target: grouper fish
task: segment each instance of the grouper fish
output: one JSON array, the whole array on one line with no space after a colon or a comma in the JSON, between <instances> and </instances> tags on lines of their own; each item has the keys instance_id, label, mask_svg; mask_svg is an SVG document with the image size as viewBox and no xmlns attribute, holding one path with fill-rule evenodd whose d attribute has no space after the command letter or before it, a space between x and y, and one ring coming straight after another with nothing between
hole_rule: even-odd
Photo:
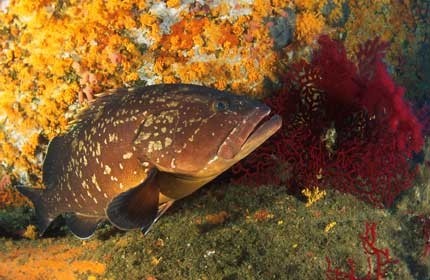
<instances>
[{"instance_id":1,"label":"grouper fish","mask_svg":"<svg viewBox=\"0 0 430 280\"><path fill-rule=\"evenodd\" d=\"M274 115L269 120L270 108L264 104L253 99L206 87L186 84L163 84L137 88L119 89L101 95L79 114L66 132L52 139L49 144L43 166L43 178L44 190L20 186L16 188L34 203L40 236L44 233L50 224L58 215L65 214L66 224L77 237L84 239L92 236L100 222L107 220L121 230L140 229L144 232L177 200L189 195L249 154L279 129L282 122L280 116Z\"/></svg>"}]
</instances>

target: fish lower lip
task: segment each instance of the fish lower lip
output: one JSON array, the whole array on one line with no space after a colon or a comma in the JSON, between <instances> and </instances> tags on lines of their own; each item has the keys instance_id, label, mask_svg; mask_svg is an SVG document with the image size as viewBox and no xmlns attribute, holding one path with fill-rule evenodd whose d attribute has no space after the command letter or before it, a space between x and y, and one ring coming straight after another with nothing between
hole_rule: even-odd
<instances>
[{"instance_id":1,"label":"fish lower lip","mask_svg":"<svg viewBox=\"0 0 430 280\"><path fill-rule=\"evenodd\" d=\"M219 148L217 154L219 157L228 160L233 159L240 151L242 146L246 141L250 134L254 132L256 128L261 122L265 118L270 114L270 108L266 106L263 106L258 108L244 120L241 124L234 128L226 138L223 143Z\"/></svg>"},{"instance_id":2,"label":"fish lower lip","mask_svg":"<svg viewBox=\"0 0 430 280\"><path fill-rule=\"evenodd\" d=\"M262 121L258 124L254 130L248 137L244 143L241 148L241 152L248 149L252 148L254 149L260 145L271 136L278 130L279 130L282 125L282 118L278 115L274 115L266 121ZM262 119L265 120L267 116Z\"/></svg>"},{"instance_id":3,"label":"fish lower lip","mask_svg":"<svg viewBox=\"0 0 430 280\"><path fill-rule=\"evenodd\" d=\"M239 160L247 155L264 142L268 138L272 135L281 127L282 121L280 116L276 115L268 119L270 112L270 108L264 106L246 119L243 124L244 126L240 129L229 135L218 151L218 156L226 160L230 160L232 159Z\"/></svg>"}]
</instances>

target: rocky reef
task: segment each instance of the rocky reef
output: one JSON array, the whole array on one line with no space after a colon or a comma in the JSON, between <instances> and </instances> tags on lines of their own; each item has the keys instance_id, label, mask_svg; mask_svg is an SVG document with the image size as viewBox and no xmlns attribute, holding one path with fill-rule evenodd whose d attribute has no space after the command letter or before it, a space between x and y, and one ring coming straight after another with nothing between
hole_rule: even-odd
<instances>
[{"instance_id":1,"label":"rocky reef","mask_svg":"<svg viewBox=\"0 0 430 280\"><path fill-rule=\"evenodd\" d=\"M11 279L117 279L126 273L129 279L252 279L269 278L304 279L425 279L430 277L429 143L430 113L428 98L430 91L429 45L430 31L430 6L427 0L395 1L324 0L216 1L173 0L161 1L0 0L0 278ZM195 83L263 99L284 117L285 128L271 142L216 182L177 204L158 222L146 237L137 232L121 232L106 224L99 228L95 237L86 241L77 240L66 231L61 217L56 221L45 238L38 238L32 205L14 190L17 183L42 189L42 164L49 140L65 130L79 110L87 107L98 94L108 89L160 83Z\"/></svg>"}]
</instances>

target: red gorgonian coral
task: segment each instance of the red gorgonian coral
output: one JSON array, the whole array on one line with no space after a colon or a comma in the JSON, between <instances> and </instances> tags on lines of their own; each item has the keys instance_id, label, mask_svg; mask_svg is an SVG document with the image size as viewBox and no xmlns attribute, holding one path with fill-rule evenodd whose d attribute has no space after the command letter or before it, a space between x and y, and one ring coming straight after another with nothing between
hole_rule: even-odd
<instances>
[{"instance_id":1,"label":"red gorgonian coral","mask_svg":"<svg viewBox=\"0 0 430 280\"><path fill-rule=\"evenodd\" d=\"M326 260L328 265L326 273L327 280L368 280L375 279L380 280L385 279L390 268L392 266L398 263L398 260L392 258L388 248L378 248L376 244L377 238L376 223L366 223L366 227L365 231L360 237L364 251L367 256L368 270L366 276L362 277L356 276L355 263L352 259L348 259L347 262L350 270L346 273L339 268L333 268L331 261L327 256Z\"/></svg>"},{"instance_id":2,"label":"red gorgonian coral","mask_svg":"<svg viewBox=\"0 0 430 280\"><path fill-rule=\"evenodd\" d=\"M382 61L387 44L381 42L377 39L369 41L359 47L356 53L357 64L348 59L344 46L326 36L321 36L319 40L320 48L314 54L310 63L303 61L294 64L282 78L282 87L280 91L266 100L273 111L283 117L284 124L282 129L254 153L233 167L236 182L261 184L266 183L278 184L284 183L294 190L317 186L324 188L331 187L354 195L378 206L390 206L400 192L412 186L415 170L411 166L409 158L421 149L423 142L420 124L412 112L411 107L403 98L404 88L395 85Z\"/></svg>"}]
</instances>

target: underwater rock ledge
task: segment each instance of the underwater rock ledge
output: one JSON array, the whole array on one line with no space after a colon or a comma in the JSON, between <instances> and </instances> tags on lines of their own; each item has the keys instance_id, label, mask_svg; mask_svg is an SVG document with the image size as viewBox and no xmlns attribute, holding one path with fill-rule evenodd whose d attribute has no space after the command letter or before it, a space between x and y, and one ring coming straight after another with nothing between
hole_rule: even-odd
<instances>
[{"instance_id":1,"label":"underwater rock ledge","mask_svg":"<svg viewBox=\"0 0 430 280\"><path fill-rule=\"evenodd\" d=\"M331 259L333 266L346 270L349 257L355 261L357 276L364 276L367 272L367 256L363 250L359 236L364 231L366 221L378 224L378 238L376 242L379 248L388 248L393 258L400 261L389 268L390 279L423 279L429 275L419 260L424 241L417 237L421 234L420 229L410 221L398 219L400 214L387 210L377 209L351 196L328 190L326 197L306 207L306 203L291 195L282 187L263 187L255 189L242 186L212 184L175 205L145 237L139 232L121 232L107 225L102 226L91 240L85 241L76 240L71 234L57 235L65 231L57 228L56 236L37 240L11 240L7 238L0 238L0 277L9 277L3 273L23 273L31 270L31 247L46 250L67 244L70 252L78 248L83 250L70 256L69 262L77 260L103 264L105 271L99 275L90 269L85 273L77 270L71 274L80 279L86 279L90 276L97 277L91 279L117 279L126 275L128 279L257 279L265 278L314 279L324 279L327 268L326 257ZM24 249L22 256L16 257L14 249L19 248ZM38 276L53 268L45 267L40 270ZM24 212L19 215L29 216Z\"/></svg>"}]
</instances>

